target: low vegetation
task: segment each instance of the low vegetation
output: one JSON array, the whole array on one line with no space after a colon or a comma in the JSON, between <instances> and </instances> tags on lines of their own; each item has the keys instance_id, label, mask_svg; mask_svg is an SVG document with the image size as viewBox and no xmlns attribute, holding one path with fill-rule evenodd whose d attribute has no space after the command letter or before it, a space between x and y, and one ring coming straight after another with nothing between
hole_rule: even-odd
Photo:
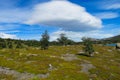
<instances>
[{"instance_id":1,"label":"low vegetation","mask_svg":"<svg viewBox=\"0 0 120 80\"><path fill-rule=\"evenodd\" d=\"M70 46L50 46L48 50L41 50L40 48L30 47L26 49L27 48L15 49L0 49L0 67L2 67L2 69L6 69L6 67L9 71L13 70L22 74L26 74L35 75L30 80L119 80L120 68L120 52L119 50L115 50L114 47L110 47L99 45L95 45L93 46L95 50L95 55L92 57L88 57L84 55L81 55L81 53L84 53L83 49L83 45L72 45ZM3 74L0 69L0 80L4 79L7 80L19 80L19 78L18 78L11 73L12 74L3 73L5 74ZM25 80L29 80L29 78L27 76ZM70 60L71 56L76 58L71 59ZM84 67L87 66L89 67ZM41 76L36 76L39 75ZM67 59L69 60L66 60Z\"/></svg>"},{"instance_id":2,"label":"low vegetation","mask_svg":"<svg viewBox=\"0 0 120 80\"><path fill-rule=\"evenodd\" d=\"M42 35L42 37L40 41L42 51L43 50L44 50L48 49L49 45L49 36L47 31L45 31Z\"/></svg>"},{"instance_id":3,"label":"low vegetation","mask_svg":"<svg viewBox=\"0 0 120 80\"><path fill-rule=\"evenodd\" d=\"M82 39L83 41L83 45L84 43L83 51L84 49L85 53L89 55L90 57L93 56L94 52L93 44L91 40L89 39L91 38L84 38Z\"/></svg>"},{"instance_id":4,"label":"low vegetation","mask_svg":"<svg viewBox=\"0 0 120 80\"><path fill-rule=\"evenodd\" d=\"M102 45L107 43L103 41L96 41L90 38L83 38L83 42L75 42L71 40L63 34L60 34L60 39L59 37L56 41L50 42L49 41L49 36L47 32L48 31L45 31L42 36L41 40L40 41L32 40L23 41L25 40L2 39L0 37L0 80L119 80L120 72L120 52L118 48L118 50L113 47Z\"/></svg>"}]
</instances>

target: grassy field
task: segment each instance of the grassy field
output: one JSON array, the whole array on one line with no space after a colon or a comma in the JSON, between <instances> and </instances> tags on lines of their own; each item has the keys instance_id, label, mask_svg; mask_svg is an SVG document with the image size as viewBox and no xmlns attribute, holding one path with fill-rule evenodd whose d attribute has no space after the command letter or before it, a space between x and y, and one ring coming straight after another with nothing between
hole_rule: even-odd
<instances>
[{"instance_id":1,"label":"grassy field","mask_svg":"<svg viewBox=\"0 0 120 80\"><path fill-rule=\"evenodd\" d=\"M47 50L41 50L37 48L19 49L0 49L0 67L5 71L6 69L9 74L0 72L0 80L20 80L18 76L14 74L10 73L13 69L15 74L16 72L20 75L24 74L33 75L32 78L28 78L28 77L22 79L25 80L120 80L120 51L115 50L114 47L110 47L97 45L94 45L95 50L95 54L94 57L89 57L84 55L80 55L81 52L82 54L82 46L52 46Z\"/></svg>"}]
</instances>

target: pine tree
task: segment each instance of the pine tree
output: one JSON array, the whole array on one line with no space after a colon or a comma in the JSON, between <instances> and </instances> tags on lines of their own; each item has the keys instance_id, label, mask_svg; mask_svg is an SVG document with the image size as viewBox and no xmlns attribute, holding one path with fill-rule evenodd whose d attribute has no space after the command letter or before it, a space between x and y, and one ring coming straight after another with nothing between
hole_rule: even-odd
<instances>
[{"instance_id":1,"label":"pine tree","mask_svg":"<svg viewBox=\"0 0 120 80\"><path fill-rule=\"evenodd\" d=\"M88 53L90 55L88 56L93 56L94 52L93 44L91 40L91 38L84 38L82 39L84 44L84 49L85 53Z\"/></svg>"},{"instance_id":2,"label":"pine tree","mask_svg":"<svg viewBox=\"0 0 120 80\"><path fill-rule=\"evenodd\" d=\"M41 45L41 49L44 50L48 49L49 45L49 36L47 30L42 34L42 37L40 41Z\"/></svg>"},{"instance_id":3,"label":"pine tree","mask_svg":"<svg viewBox=\"0 0 120 80\"><path fill-rule=\"evenodd\" d=\"M67 40L69 39L65 36L66 35L62 33L61 35L60 33L60 38L57 39L60 45L62 45L66 46L67 44Z\"/></svg>"}]
</instances>

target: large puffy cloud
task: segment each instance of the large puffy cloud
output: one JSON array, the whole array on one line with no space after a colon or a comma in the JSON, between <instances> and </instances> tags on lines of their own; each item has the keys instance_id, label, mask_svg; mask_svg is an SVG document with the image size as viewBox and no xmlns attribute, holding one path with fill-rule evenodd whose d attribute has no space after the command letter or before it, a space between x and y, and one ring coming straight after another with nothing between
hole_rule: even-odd
<instances>
[{"instance_id":1,"label":"large puffy cloud","mask_svg":"<svg viewBox=\"0 0 120 80\"><path fill-rule=\"evenodd\" d=\"M6 38L17 39L17 36L15 35L3 33L1 32L0 34L0 38Z\"/></svg>"},{"instance_id":2,"label":"large puffy cloud","mask_svg":"<svg viewBox=\"0 0 120 80\"><path fill-rule=\"evenodd\" d=\"M64 29L62 30L75 31L80 31L89 30L98 29L102 27L102 21L100 19L93 16L85 10L85 8L81 6L70 2L66 0L52 0L52 1L44 3L39 4L35 6L32 17L27 21L25 22L28 24L41 24L49 26L54 26Z\"/></svg>"}]
</instances>

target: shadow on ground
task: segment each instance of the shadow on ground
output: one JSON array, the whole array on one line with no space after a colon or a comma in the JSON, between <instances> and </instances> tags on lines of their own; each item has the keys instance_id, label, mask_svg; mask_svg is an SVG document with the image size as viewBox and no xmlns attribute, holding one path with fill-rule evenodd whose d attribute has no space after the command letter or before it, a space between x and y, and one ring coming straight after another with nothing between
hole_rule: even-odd
<instances>
[{"instance_id":1,"label":"shadow on ground","mask_svg":"<svg viewBox=\"0 0 120 80\"><path fill-rule=\"evenodd\" d=\"M88 54L84 53L79 53L75 55L83 56L90 57Z\"/></svg>"}]
</instances>

